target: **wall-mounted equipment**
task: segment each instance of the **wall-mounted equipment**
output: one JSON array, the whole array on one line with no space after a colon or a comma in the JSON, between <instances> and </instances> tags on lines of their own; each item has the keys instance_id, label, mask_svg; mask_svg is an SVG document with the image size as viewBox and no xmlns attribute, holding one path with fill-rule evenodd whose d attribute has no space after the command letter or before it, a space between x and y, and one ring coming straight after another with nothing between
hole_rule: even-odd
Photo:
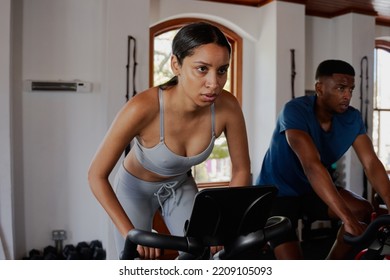
<instances>
[{"instance_id":1,"label":"wall-mounted equipment","mask_svg":"<svg viewBox=\"0 0 390 280\"><path fill-rule=\"evenodd\" d=\"M26 90L29 91L53 91L76 92L91 92L92 88L92 84L90 82L86 82L78 80L70 81L64 81L60 80L56 81L46 81L30 80L26 80Z\"/></svg>"}]
</instances>

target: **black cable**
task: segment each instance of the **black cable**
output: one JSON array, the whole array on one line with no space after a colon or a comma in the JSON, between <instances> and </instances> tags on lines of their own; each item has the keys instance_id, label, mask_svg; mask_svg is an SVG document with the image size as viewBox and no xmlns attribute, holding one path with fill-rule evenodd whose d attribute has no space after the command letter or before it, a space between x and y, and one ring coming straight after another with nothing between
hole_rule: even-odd
<instances>
[{"instance_id":1,"label":"black cable","mask_svg":"<svg viewBox=\"0 0 390 280\"><path fill-rule=\"evenodd\" d=\"M135 85L136 71L137 62L136 61L136 39L132 36L128 36L127 54L126 77L126 102L130 100L129 94L130 74L131 54L131 46L133 41L133 57L132 80L133 92L132 96L134 96L137 94ZM125 156L128 154L131 148L131 144L130 143L126 146L125 151Z\"/></svg>"},{"instance_id":2,"label":"black cable","mask_svg":"<svg viewBox=\"0 0 390 280\"><path fill-rule=\"evenodd\" d=\"M368 87L369 89L368 80L368 60L367 56L363 56L361 60L360 69L360 109L361 113L364 118L364 124L367 132L368 128L368 106L369 102L368 97ZM365 172L363 170L363 192L362 196L367 199L368 195L367 177L366 176ZM364 85L363 78L363 65L365 61L365 76L366 82L365 93L364 95L363 83ZM364 100L364 96L365 94L365 98Z\"/></svg>"},{"instance_id":3,"label":"black cable","mask_svg":"<svg viewBox=\"0 0 390 280\"><path fill-rule=\"evenodd\" d=\"M295 51L294 49L290 49L291 57L291 85L292 99L296 98L295 97L295 92L294 88L296 72L295 69Z\"/></svg>"},{"instance_id":4,"label":"black cable","mask_svg":"<svg viewBox=\"0 0 390 280\"><path fill-rule=\"evenodd\" d=\"M128 40L127 59L127 63L126 67L127 71L126 80L126 101L130 100L129 99L129 93L130 73L131 53L131 42L133 42L133 64L132 75L133 95L131 96L135 96L137 94L135 85L136 69L137 64L136 59L136 39L132 36L128 36Z\"/></svg>"},{"instance_id":5,"label":"black cable","mask_svg":"<svg viewBox=\"0 0 390 280\"><path fill-rule=\"evenodd\" d=\"M368 106L369 102L368 97L368 86L369 88L368 81L368 60L367 56L364 56L361 60L361 71L360 76L361 80L360 85L360 98L361 100L360 105L360 109L362 114L362 118L364 114L364 124L366 129L368 129ZM365 76L366 81L366 85L365 90L366 90L365 99L362 97L364 96L363 89L363 66L364 60L366 63L365 71L366 77Z\"/></svg>"}]
</instances>

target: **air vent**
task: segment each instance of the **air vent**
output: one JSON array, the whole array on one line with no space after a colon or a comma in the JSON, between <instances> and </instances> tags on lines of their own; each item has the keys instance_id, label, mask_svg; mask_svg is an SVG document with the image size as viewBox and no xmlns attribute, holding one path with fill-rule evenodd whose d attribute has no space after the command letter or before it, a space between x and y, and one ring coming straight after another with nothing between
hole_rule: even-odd
<instances>
[{"instance_id":1,"label":"air vent","mask_svg":"<svg viewBox=\"0 0 390 280\"><path fill-rule=\"evenodd\" d=\"M79 81L43 81L27 80L26 83L27 91L51 91L74 92L91 92L91 83L87 82Z\"/></svg>"}]
</instances>

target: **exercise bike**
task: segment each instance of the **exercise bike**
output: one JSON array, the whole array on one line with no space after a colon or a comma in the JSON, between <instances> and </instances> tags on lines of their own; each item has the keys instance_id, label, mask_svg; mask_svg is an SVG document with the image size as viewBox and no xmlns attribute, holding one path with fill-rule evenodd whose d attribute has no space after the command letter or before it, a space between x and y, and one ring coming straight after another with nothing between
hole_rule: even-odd
<instances>
[{"instance_id":1,"label":"exercise bike","mask_svg":"<svg viewBox=\"0 0 390 280\"><path fill-rule=\"evenodd\" d=\"M247 259L252 253L261 252L262 248L269 241L284 234L292 227L289 218L278 216L269 217L273 200L277 193L277 188L273 186L248 186L246 187L227 187L203 189L196 194L190 219L184 224L184 236L177 236L167 235L136 229L130 230L126 238L124 249L120 256L120 260L138 259L138 254L136 250L138 245L164 249L176 250L180 252L177 259L182 260L187 259L196 260L219 259ZM211 256L210 251L210 246L224 246L222 250Z\"/></svg>"},{"instance_id":2,"label":"exercise bike","mask_svg":"<svg viewBox=\"0 0 390 280\"><path fill-rule=\"evenodd\" d=\"M348 234L344 235L344 241L356 247L358 251L354 259L359 260L390 260L390 214L385 214L374 218L373 220L367 227L363 234L359 236L353 236Z\"/></svg>"}]
</instances>

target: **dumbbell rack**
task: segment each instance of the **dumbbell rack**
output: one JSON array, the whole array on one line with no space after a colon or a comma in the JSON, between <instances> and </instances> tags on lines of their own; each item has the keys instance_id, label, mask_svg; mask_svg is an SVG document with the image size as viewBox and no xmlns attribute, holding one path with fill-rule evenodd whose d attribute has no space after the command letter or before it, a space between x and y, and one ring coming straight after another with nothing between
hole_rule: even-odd
<instances>
[{"instance_id":1,"label":"dumbbell rack","mask_svg":"<svg viewBox=\"0 0 390 280\"><path fill-rule=\"evenodd\" d=\"M77 245L69 244L63 246L63 241L67 239L66 230L52 230L52 239L54 242L55 246L50 245L45 247L42 251L35 249L30 250L29 255L23 259L34 260L102 260L106 259L106 252L103 248L102 242L98 240L93 240L89 243L85 241L78 242Z\"/></svg>"}]
</instances>

